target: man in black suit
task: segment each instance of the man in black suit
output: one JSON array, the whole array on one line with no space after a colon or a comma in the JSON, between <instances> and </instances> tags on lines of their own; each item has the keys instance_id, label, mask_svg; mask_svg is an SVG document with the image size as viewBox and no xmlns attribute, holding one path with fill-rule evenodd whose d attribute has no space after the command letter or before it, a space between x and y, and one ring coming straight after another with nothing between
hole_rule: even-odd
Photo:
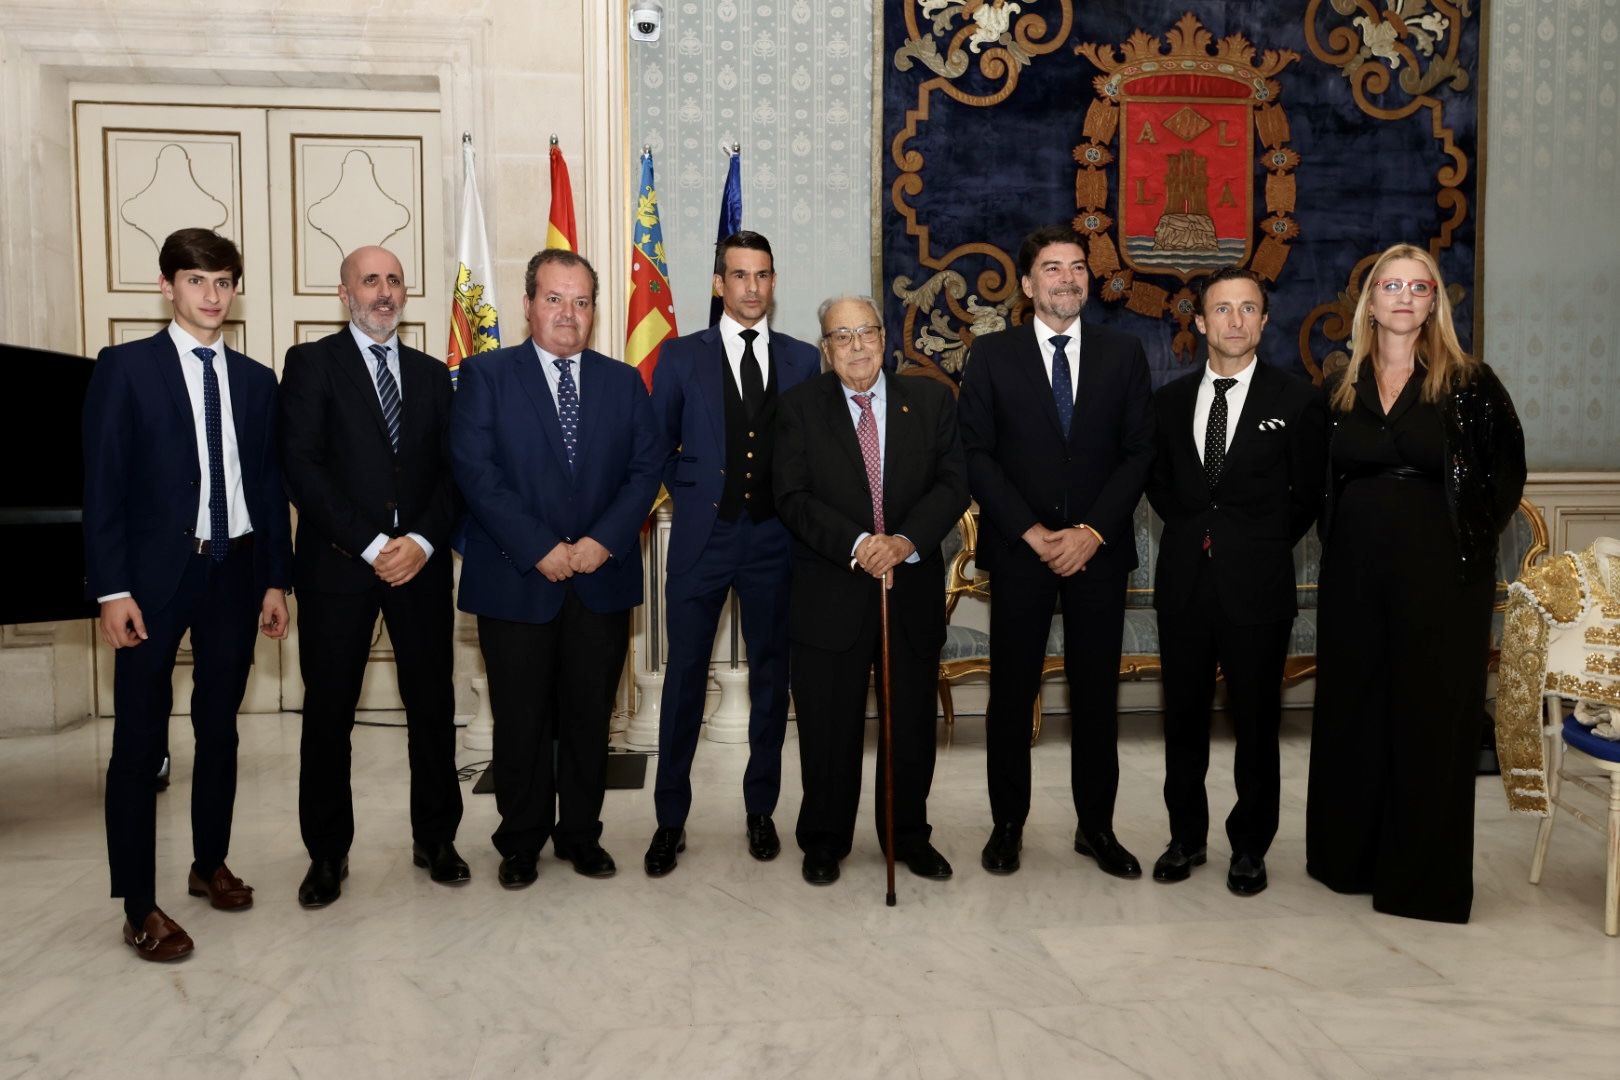
<instances>
[{"instance_id":1,"label":"man in black suit","mask_svg":"<svg viewBox=\"0 0 1620 1080\"><path fill-rule=\"evenodd\" d=\"M1023 291L1033 301L1033 320L974 341L961 387L960 423L972 491L982 510L976 565L992 575L990 700L986 719L988 780L994 828L980 858L985 870L1005 874L1018 870L1023 826L1030 804L1030 729L1050 624L1060 598L1073 728L1071 779L1078 819L1074 848L1117 877L1138 877L1141 865L1113 836L1112 817L1117 784L1117 689L1127 575L1138 565L1131 522L1154 454L1150 375L1141 343L1134 338L1078 318L1088 294L1089 276L1080 236L1066 224L1034 230L1020 246L1017 265Z\"/></svg>"},{"instance_id":2,"label":"man in black suit","mask_svg":"<svg viewBox=\"0 0 1620 1080\"><path fill-rule=\"evenodd\" d=\"M124 899L124 940L145 961L173 961L194 951L193 939L155 903L156 791L153 781L166 751L175 659L183 635L191 631L193 691L189 710L196 741L192 786L193 856L187 890L223 911L250 908L253 890L226 868L235 793L238 743L236 719L252 665L256 628L273 639L285 638L288 621L285 595L292 577L288 514L276 456L276 380L271 370L225 345L222 332L240 283L243 262L234 243L207 230L192 228L170 234L159 251L160 289L172 305L172 322L152 337L102 349L84 403L84 527L87 595L100 601L100 635L115 651L113 744L106 785L106 815L112 894Z\"/></svg>"},{"instance_id":3,"label":"man in black suit","mask_svg":"<svg viewBox=\"0 0 1620 1080\"><path fill-rule=\"evenodd\" d=\"M351 251L341 264L338 294L352 315L350 324L323 339L294 346L287 353L281 391L281 432L285 486L299 513L295 563L301 672L306 687L300 755L299 813L302 837L312 863L297 893L303 907L322 908L339 897L354 833L350 738L379 610L390 635L407 722L413 861L440 884L464 884L470 872L452 844L463 811L455 764L450 536L457 509L447 450L452 388L445 364L400 342L397 331L407 297L401 262L382 246Z\"/></svg>"},{"instance_id":4,"label":"man in black suit","mask_svg":"<svg viewBox=\"0 0 1620 1080\"><path fill-rule=\"evenodd\" d=\"M1225 681L1236 740L1235 771L1237 801L1225 823L1232 851L1227 886L1238 895L1254 895L1267 886L1264 856L1277 830L1280 792L1278 736L1281 714L1281 686L1292 623L1297 611L1292 549L1316 517L1323 491L1326 442L1325 412L1320 394L1309 383L1258 361L1256 350L1267 320L1267 294L1259 276L1235 266L1209 276L1201 285L1195 322L1208 343L1208 365L1163 387L1154 398L1157 452L1146 493L1164 523L1155 581L1165 703L1165 794L1172 840L1153 868L1155 881L1180 881L1205 860L1209 814L1205 783L1217 665Z\"/></svg>"},{"instance_id":5,"label":"man in black suit","mask_svg":"<svg viewBox=\"0 0 1620 1080\"><path fill-rule=\"evenodd\" d=\"M774 479L778 512L795 539L789 623L793 696L799 734L803 797L795 836L804 853L803 877L812 884L829 884L839 878L839 860L851 850L860 793L867 687L880 658L879 590L889 588L891 717L894 748L894 836L895 856L919 876L943 880L951 875L950 863L930 844L926 808L935 758L935 689L945 632L944 569L940 543L969 504L967 484L951 393L938 382L884 375L882 319L869 297L826 300L819 309L823 352L831 369L783 395L778 411ZM883 843L885 788L880 774L876 787L877 829Z\"/></svg>"}]
</instances>

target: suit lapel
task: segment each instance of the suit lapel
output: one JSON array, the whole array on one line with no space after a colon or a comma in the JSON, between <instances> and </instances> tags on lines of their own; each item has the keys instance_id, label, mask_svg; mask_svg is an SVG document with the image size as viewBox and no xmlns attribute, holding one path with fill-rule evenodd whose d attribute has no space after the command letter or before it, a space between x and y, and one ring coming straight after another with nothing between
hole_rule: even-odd
<instances>
[{"instance_id":1,"label":"suit lapel","mask_svg":"<svg viewBox=\"0 0 1620 1080\"><path fill-rule=\"evenodd\" d=\"M578 390L580 397L580 412L579 431L577 435L576 460L581 463L591 459L592 447L603 424L602 417L607 395L602 383L603 370L600 363L617 362L604 360L600 362L590 350L581 350L578 377Z\"/></svg>"},{"instance_id":2,"label":"suit lapel","mask_svg":"<svg viewBox=\"0 0 1620 1080\"><path fill-rule=\"evenodd\" d=\"M333 363L360 399L362 408L371 416L381 437L386 441L389 436L373 374L373 357L364 354L348 329L344 328L326 339ZM400 366L403 381L404 365L402 356ZM402 387L402 398L409 396L405 391Z\"/></svg>"},{"instance_id":3,"label":"suit lapel","mask_svg":"<svg viewBox=\"0 0 1620 1080\"><path fill-rule=\"evenodd\" d=\"M726 377L728 364L723 343L717 327L710 327L701 337L704 349L696 366L695 378L713 428L716 444L724 452L726 438L724 418L725 410L725 398L723 381Z\"/></svg>"},{"instance_id":4,"label":"suit lapel","mask_svg":"<svg viewBox=\"0 0 1620 1080\"><path fill-rule=\"evenodd\" d=\"M1269 417L1272 406L1281 388L1280 383L1273 378L1274 373L1267 370L1264 362L1256 360L1256 367L1240 414L1231 421L1236 424L1227 453L1228 461L1253 441L1260 421Z\"/></svg>"},{"instance_id":5,"label":"suit lapel","mask_svg":"<svg viewBox=\"0 0 1620 1080\"><path fill-rule=\"evenodd\" d=\"M256 362L222 344L226 360L226 370L230 389L233 424L236 436L238 464L244 478L248 477L249 461L257 461L257 452L262 440L257 429L259 411L249 397L250 377Z\"/></svg>"},{"instance_id":6,"label":"suit lapel","mask_svg":"<svg viewBox=\"0 0 1620 1080\"><path fill-rule=\"evenodd\" d=\"M196 427L189 394L186 388L181 367L182 360L169 332L165 329L149 339L155 354L161 378L168 391L179 418L178 425L191 449L193 462L198 460L199 450L196 437Z\"/></svg>"},{"instance_id":7,"label":"suit lapel","mask_svg":"<svg viewBox=\"0 0 1620 1080\"><path fill-rule=\"evenodd\" d=\"M1034 326L1032 321L1019 328L1025 339L1014 352L1017 364L1027 380L1039 410L1050 423L1061 441L1063 436L1061 423L1057 413L1051 382L1047 375L1039 344L1036 338ZM1071 421L1071 433L1077 427Z\"/></svg>"},{"instance_id":8,"label":"suit lapel","mask_svg":"<svg viewBox=\"0 0 1620 1080\"><path fill-rule=\"evenodd\" d=\"M399 348L400 389L401 395L400 437L402 446L409 440L418 440L427 427L426 420L431 412L431 387L426 372L412 359L408 361L403 344Z\"/></svg>"},{"instance_id":9,"label":"suit lapel","mask_svg":"<svg viewBox=\"0 0 1620 1080\"><path fill-rule=\"evenodd\" d=\"M1093 346L1088 356L1084 329L1082 325L1074 355L1070 357L1070 365L1078 365L1073 406L1073 412L1068 439L1072 442L1087 423L1082 416L1089 413L1098 399L1097 388L1103 373L1099 350ZM1055 398L1050 411L1056 417ZM1048 399L1053 398L1048 384Z\"/></svg>"},{"instance_id":10,"label":"suit lapel","mask_svg":"<svg viewBox=\"0 0 1620 1080\"><path fill-rule=\"evenodd\" d=\"M824 396L824 405L831 438L841 449L861 480L862 489L866 487L866 476L865 461L856 436L852 410L845 395L842 384L835 375L827 378L828 393Z\"/></svg>"},{"instance_id":11,"label":"suit lapel","mask_svg":"<svg viewBox=\"0 0 1620 1080\"><path fill-rule=\"evenodd\" d=\"M1173 454L1183 458L1186 469L1198 477L1198 482L1205 491L1209 490L1208 479L1202 464L1201 447L1203 433L1195 431L1196 402L1204 375L1200 373L1196 378L1185 378L1172 385L1170 403L1171 445Z\"/></svg>"},{"instance_id":12,"label":"suit lapel","mask_svg":"<svg viewBox=\"0 0 1620 1080\"><path fill-rule=\"evenodd\" d=\"M513 348L510 361L515 365L518 384L523 387L559 465L566 470L568 460L564 449L556 405L541 367L539 355L531 340Z\"/></svg>"},{"instance_id":13,"label":"suit lapel","mask_svg":"<svg viewBox=\"0 0 1620 1080\"><path fill-rule=\"evenodd\" d=\"M884 377L886 388L886 401L882 484L885 516L885 527L891 531L896 519L894 511L897 494L906 489L902 483L909 469L919 456L906 452L915 438L915 417L910 408L910 397L900 377L886 373Z\"/></svg>"}]
</instances>

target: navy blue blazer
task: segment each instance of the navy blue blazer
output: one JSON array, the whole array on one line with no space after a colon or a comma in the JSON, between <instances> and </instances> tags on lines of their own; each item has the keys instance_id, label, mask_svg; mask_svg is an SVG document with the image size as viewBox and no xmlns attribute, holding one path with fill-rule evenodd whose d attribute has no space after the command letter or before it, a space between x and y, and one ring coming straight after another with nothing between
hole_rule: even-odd
<instances>
[{"instance_id":1,"label":"navy blue blazer","mask_svg":"<svg viewBox=\"0 0 1620 1080\"><path fill-rule=\"evenodd\" d=\"M151 337L102 349L94 369L84 404L83 441L85 466L84 523L87 599L127 591L144 610L160 609L173 597L192 551L202 479L193 415L176 348L166 328ZM282 487L277 448L276 378L271 370L226 346L226 370L246 502L254 534L254 577L256 590L292 587L292 559L288 505Z\"/></svg>"},{"instance_id":2,"label":"navy blue blazer","mask_svg":"<svg viewBox=\"0 0 1620 1080\"><path fill-rule=\"evenodd\" d=\"M603 614L639 605L643 591L639 533L658 491L662 455L648 395L637 369L588 349L582 353L579 370L580 416L576 473L568 470L557 409L532 341L471 357L461 365L450 430L452 472L468 510L458 604L462 611L518 622L545 623L556 617L569 583L588 609ZM596 572L553 584L535 566L560 542L574 542L587 535L606 547L612 556Z\"/></svg>"},{"instance_id":3,"label":"navy blue blazer","mask_svg":"<svg viewBox=\"0 0 1620 1080\"><path fill-rule=\"evenodd\" d=\"M718 326L664 343L654 373L652 400L664 448L663 480L675 507L666 565L667 574L679 574L692 567L708 543L724 488L727 455L725 421L725 382L728 374L726 354ZM819 373L821 356L815 347L772 329L769 340L769 355L778 396Z\"/></svg>"}]
</instances>

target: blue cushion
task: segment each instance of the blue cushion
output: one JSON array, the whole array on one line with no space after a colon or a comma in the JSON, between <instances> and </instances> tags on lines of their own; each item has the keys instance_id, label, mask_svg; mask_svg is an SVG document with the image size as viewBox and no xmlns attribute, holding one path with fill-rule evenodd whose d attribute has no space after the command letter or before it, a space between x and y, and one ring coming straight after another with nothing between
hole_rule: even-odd
<instances>
[{"instance_id":1,"label":"blue cushion","mask_svg":"<svg viewBox=\"0 0 1620 1080\"><path fill-rule=\"evenodd\" d=\"M989 655L989 635L985 631L964 626L946 625L946 640L941 652L941 662L970 659L987 659Z\"/></svg>"},{"instance_id":2,"label":"blue cushion","mask_svg":"<svg viewBox=\"0 0 1620 1080\"><path fill-rule=\"evenodd\" d=\"M1620 763L1620 742L1611 741L1595 735L1571 716L1564 721L1563 736L1566 745L1599 760Z\"/></svg>"}]
</instances>

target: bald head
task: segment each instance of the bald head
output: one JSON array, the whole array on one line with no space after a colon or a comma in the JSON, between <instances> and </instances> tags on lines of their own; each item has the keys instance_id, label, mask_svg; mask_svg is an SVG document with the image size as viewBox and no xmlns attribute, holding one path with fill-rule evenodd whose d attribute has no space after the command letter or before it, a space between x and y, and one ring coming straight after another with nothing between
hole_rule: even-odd
<instances>
[{"instance_id":1,"label":"bald head","mask_svg":"<svg viewBox=\"0 0 1620 1080\"><path fill-rule=\"evenodd\" d=\"M338 296L346 305L356 326L376 342L386 342L394 333L401 318L406 301L406 294L401 263L393 253L380 246L365 246L352 251L342 260Z\"/></svg>"}]
</instances>

